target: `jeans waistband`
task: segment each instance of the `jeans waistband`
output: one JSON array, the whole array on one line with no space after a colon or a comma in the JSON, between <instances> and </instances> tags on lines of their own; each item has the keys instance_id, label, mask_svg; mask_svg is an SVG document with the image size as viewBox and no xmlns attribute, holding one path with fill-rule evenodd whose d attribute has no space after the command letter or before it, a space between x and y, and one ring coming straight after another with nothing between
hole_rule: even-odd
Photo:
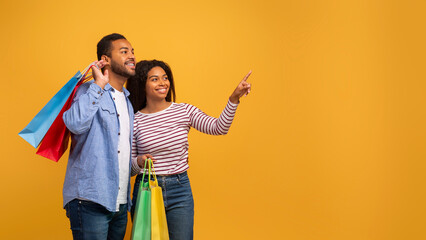
<instances>
[{"instance_id":1,"label":"jeans waistband","mask_svg":"<svg viewBox=\"0 0 426 240\"><path fill-rule=\"evenodd\" d=\"M187 176L187 171L184 172L175 174L165 175L156 175L158 180L163 180L175 178L179 179L183 177ZM140 174L137 176L137 180L141 180L141 179L143 175L144 174ZM152 174L151 177L152 178L153 178ZM147 178L147 175L146 176Z\"/></svg>"},{"instance_id":2,"label":"jeans waistband","mask_svg":"<svg viewBox=\"0 0 426 240\"><path fill-rule=\"evenodd\" d=\"M171 177L182 176L186 176L187 174L186 170L185 172L175 174L163 175L155 175L158 177Z\"/></svg>"}]
</instances>

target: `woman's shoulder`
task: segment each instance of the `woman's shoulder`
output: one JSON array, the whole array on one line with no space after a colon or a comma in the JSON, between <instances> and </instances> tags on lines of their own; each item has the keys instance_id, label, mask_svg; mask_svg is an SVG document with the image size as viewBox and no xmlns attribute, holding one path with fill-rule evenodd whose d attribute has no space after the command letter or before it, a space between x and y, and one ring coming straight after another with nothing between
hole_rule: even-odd
<instances>
[{"instance_id":1,"label":"woman's shoulder","mask_svg":"<svg viewBox=\"0 0 426 240\"><path fill-rule=\"evenodd\" d=\"M136 122L140 120L142 117L143 119L144 113L143 115L140 111L136 111L134 114L134 121Z\"/></svg>"},{"instance_id":2,"label":"woman's shoulder","mask_svg":"<svg viewBox=\"0 0 426 240\"><path fill-rule=\"evenodd\" d=\"M164 109L157 112L149 113L144 111L144 109L140 110L135 113L135 117L142 118L156 117L170 114L171 111L175 111L179 109L179 108L183 108L186 106L181 104L171 102L169 106Z\"/></svg>"},{"instance_id":3,"label":"woman's shoulder","mask_svg":"<svg viewBox=\"0 0 426 240\"><path fill-rule=\"evenodd\" d=\"M186 103L173 103L175 109L181 109L190 110L195 109L197 108L193 105Z\"/></svg>"},{"instance_id":4,"label":"woman's shoulder","mask_svg":"<svg viewBox=\"0 0 426 240\"><path fill-rule=\"evenodd\" d=\"M174 103L176 102L173 103L174 107L182 107L180 108L185 107L192 106L190 104L186 103Z\"/></svg>"}]
</instances>

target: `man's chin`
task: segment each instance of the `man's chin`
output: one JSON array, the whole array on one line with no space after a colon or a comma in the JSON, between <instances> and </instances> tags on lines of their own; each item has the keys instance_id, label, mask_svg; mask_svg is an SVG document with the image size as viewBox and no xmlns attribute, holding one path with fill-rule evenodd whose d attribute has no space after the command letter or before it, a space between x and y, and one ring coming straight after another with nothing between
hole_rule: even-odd
<instances>
[{"instance_id":1,"label":"man's chin","mask_svg":"<svg viewBox=\"0 0 426 240\"><path fill-rule=\"evenodd\" d=\"M126 78L129 78L135 75L135 72L126 71L125 73L124 71L122 72L116 73L119 75Z\"/></svg>"},{"instance_id":2,"label":"man's chin","mask_svg":"<svg viewBox=\"0 0 426 240\"><path fill-rule=\"evenodd\" d=\"M130 77L132 77L136 75L136 72L134 70L129 72Z\"/></svg>"},{"instance_id":3,"label":"man's chin","mask_svg":"<svg viewBox=\"0 0 426 240\"><path fill-rule=\"evenodd\" d=\"M125 74L127 78L134 76L135 76L136 73L135 70L129 70L128 68L126 72L125 70Z\"/></svg>"},{"instance_id":4,"label":"man's chin","mask_svg":"<svg viewBox=\"0 0 426 240\"><path fill-rule=\"evenodd\" d=\"M135 75L135 70L132 70L125 67L124 68L122 67L117 67L113 65L111 65L111 70L116 74L126 78L129 78Z\"/></svg>"}]
</instances>

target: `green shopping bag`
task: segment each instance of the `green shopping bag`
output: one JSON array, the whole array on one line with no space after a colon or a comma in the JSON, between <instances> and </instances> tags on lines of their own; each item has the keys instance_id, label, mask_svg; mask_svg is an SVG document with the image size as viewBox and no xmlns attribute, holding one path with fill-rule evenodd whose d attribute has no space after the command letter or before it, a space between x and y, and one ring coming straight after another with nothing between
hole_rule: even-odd
<instances>
[{"instance_id":1,"label":"green shopping bag","mask_svg":"<svg viewBox=\"0 0 426 240\"><path fill-rule=\"evenodd\" d=\"M148 182L144 183L146 165L148 161L145 161L143 177L140 183L139 188L135 210L132 231L132 240L151 240L151 193L149 185L150 171L148 177Z\"/></svg>"}]
</instances>

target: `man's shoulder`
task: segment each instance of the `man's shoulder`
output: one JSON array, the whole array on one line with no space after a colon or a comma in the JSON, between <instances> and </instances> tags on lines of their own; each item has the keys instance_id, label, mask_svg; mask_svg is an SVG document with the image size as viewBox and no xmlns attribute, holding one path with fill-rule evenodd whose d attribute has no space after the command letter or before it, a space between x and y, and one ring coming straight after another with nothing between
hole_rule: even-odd
<instances>
[{"instance_id":1,"label":"man's shoulder","mask_svg":"<svg viewBox=\"0 0 426 240\"><path fill-rule=\"evenodd\" d=\"M76 92L76 94L77 96L83 94L87 92L87 91L93 83L95 81L93 80L86 82L79 86Z\"/></svg>"},{"instance_id":2,"label":"man's shoulder","mask_svg":"<svg viewBox=\"0 0 426 240\"><path fill-rule=\"evenodd\" d=\"M86 89L87 90L94 81L95 80L91 80L89 81L88 81L82 84L79 88L80 89L81 88L82 89Z\"/></svg>"}]
</instances>

